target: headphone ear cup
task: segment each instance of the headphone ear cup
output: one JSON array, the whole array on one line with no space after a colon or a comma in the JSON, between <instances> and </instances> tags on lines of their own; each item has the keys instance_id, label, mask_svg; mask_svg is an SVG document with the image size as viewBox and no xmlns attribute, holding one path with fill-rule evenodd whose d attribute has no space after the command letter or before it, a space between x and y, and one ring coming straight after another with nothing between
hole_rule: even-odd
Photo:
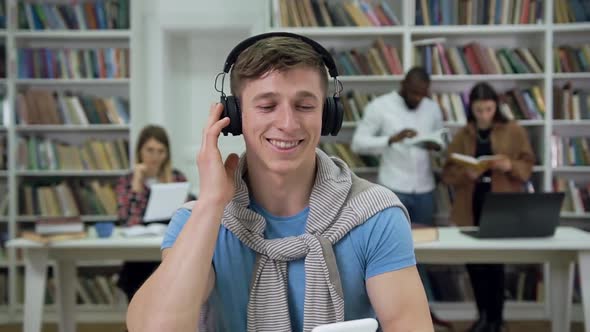
<instances>
[{"instance_id":1,"label":"headphone ear cup","mask_svg":"<svg viewBox=\"0 0 590 332\"><path fill-rule=\"evenodd\" d=\"M322 130L321 135L326 136L333 135L331 136L336 136L340 130L342 125L343 117L343 108L340 102L339 97L329 97L325 100L322 119Z\"/></svg>"},{"instance_id":2,"label":"headphone ear cup","mask_svg":"<svg viewBox=\"0 0 590 332\"><path fill-rule=\"evenodd\" d=\"M321 135L323 136L329 136L332 130L332 124L333 118L332 114L333 104L332 106L333 101L332 98L327 97L325 100L322 112L322 122Z\"/></svg>"},{"instance_id":3,"label":"headphone ear cup","mask_svg":"<svg viewBox=\"0 0 590 332\"><path fill-rule=\"evenodd\" d=\"M221 102L224 106L222 114L220 118L229 117L230 121L229 125L222 129L222 133L226 136L231 133L234 137L242 134L241 111L239 105L239 101L237 97L231 96L221 97Z\"/></svg>"},{"instance_id":4,"label":"headphone ear cup","mask_svg":"<svg viewBox=\"0 0 590 332\"><path fill-rule=\"evenodd\" d=\"M332 127L330 132L332 136L336 136L339 132L341 128L343 123L343 119L344 109L339 96L335 96L330 98L328 98L333 100L333 120Z\"/></svg>"}]
</instances>

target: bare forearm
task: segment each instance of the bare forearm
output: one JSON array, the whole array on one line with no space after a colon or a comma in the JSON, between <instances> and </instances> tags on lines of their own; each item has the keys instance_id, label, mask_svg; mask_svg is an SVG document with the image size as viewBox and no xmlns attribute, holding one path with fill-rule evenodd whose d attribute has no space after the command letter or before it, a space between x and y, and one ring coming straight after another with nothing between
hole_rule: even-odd
<instances>
[{"instance_id":1,"label":"bare forearm","mask_svg":"<svg viewBox=\"0 0 590 332\"><path fill-rule=\"evenodd\" d=\"M181 231L172 248L168 249L166 256L159 267L139 290L131 301L127 315L127 323L130 331L196 331L200 309L202 304L208 295L208 281L211 270L211 263L223 211L223 205L199 200L195 205L189 219Z\"/></svg>"}]
</instances>

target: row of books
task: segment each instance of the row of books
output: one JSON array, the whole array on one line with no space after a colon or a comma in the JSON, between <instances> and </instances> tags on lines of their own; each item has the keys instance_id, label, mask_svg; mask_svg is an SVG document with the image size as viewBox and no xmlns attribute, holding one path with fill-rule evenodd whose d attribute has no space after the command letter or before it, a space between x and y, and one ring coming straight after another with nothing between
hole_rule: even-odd
<instances>
[{"instance_id":1,"label":"row of books","mask_svg":"<svg viewBox=\"0 0 590 332\"><path fill-rule=\"evenodd\" d=\"M553 119L574 120L590 120L590 92L577 89L573 89L571 83L567 82L562 88L556 86L553 89Z\"/></svg>"},{"instance_id":2,"label":"row of books","mask_svg":"<svg viewBox=\"0 0 590 332\"><path fill-rule=\"evenodd\" d=\"M565 197L561 211L564 212L571 212L579 214L590 212L590 184L583 185L572 180L560 179L554 179L553 186L554 191L565 192Z\"/></svg>"},{"instance_id":3,"label":"row of books","mask_svg":"<svg viewBox=\"0 0 590 332\"><path fill-rule=\"evenodd\" d=\"M34 215L46 217L54 217L88 215L117 215L117 205L115 188L115 184L109 181L89 180L80 179L78 180L70 180L52 184L24 183L20 186L19 213L22 215Z\"/></svg>"},{"instance_id":4,"label":"row of books","mask_svg":"<svg viewBox=\"0 0 590 332\"><path fill-rule=\"evenodd\" d=\"M362 156L355 153L351 151L349 144L343 143L321 143L320 148L329 155L337 157L341 159L348 164L349 167L354 168L370 167L374 167L378 166L379 162L379 158L372 156Z\"/></svg>"},{"instance_id":5,"label":"row of books","mask_svg":"<svg viewBox=\"0 0 590 332\"><path fill-rule=\"evenodd\" d=\"M365 107L367 106L369 102L373 100L377 96L373 93L362 93L357 90L352 90L341 94L340 99L344 110L344 114L343 118L345 122L354 122L359 121L362 119Z\"/></svg>"},{"instance_id":6,"label":"row of books","mask_svg":"<svg viewBox=\"0 0 590 332\"><path fill-rule=\"evenodd\" d=\"M489 25L512 24L529 24L542 23L544 12L544 2L541 0L529 0L525 1L511 0L416 0L416 25L436 26L441 25Z\"/></svg>"},{"instance_id":7,"label":"row of books","mask_svg":"<svg viewBox=\"0 0 590 332\"><path fill-rule=\"evenodd\" d=\"M124 170L129 168L128 147L128 141L124 139L101 140L97 139L88 139L78 144L71 144L47 137L33 136L19 137L17 144L17 167L21 170Z\"/></svg>"},{"instance_id":8,"label":"row of books","mask_svg":"<svg viewBox=\"0 0 590 332\"><path fill-rule=\"evenodd\" d=\"M109 305L119 307L125 307L127 303L125 296L117 287L117 283L119 276L120 267L83 267L78 269L78 274L74 285L63 285L66 287L75 287L77 300L76 301L78 305ZM55 277L56 272L53 268L49 268L47 272L47 283L44 296L44 304L47 305L55 304L58 288L57 281ZM16 302L21 304L24 303L25 286L25 277L24 270L18 271L15 283L15 288ZM2 281L6 283L7 272L0 271L0 296L2 293ZM0 301L5 298L1 297ZM1 277L4 273L5 277Z\"/></svg>"},{"instance_id":9,"label":"row of books","mask_svg":"<svg viewBox=\"0 0 590 332\"><path fill-rule=\"evenodd\" d=\"M559 24L563 24L579 22L586 22L590 21L590 2L586 0L558 0L554 2L554 22Z\"/></svg>"},{"instance_id":10,"label":"row of books","mask_svg":"<svg viewBox=\"0 0 590 332\"><path fill-rule=\"evenodd\" d=\"M86 49L54 48L20 48L18 51L18 78L25 78L79 79L84 78L88 79L107 78L111 79L120 78L128 78L130 70L129 48L104 48Z\"/></svg>"},{"instance_id":11,"label":"row of books","mask_svg":"<svg viewBox=\"0 0 590 332\"><path fill-rule=\"evenodd\" d=\"M417 41L414 54L414 64L423 66L430 74L437 75L457 75L480 74L512 74L543 73L543 65L530 49L521 47L512 49L508 48L495 49L491 47L484 46L477 42L472 42L462 46L445 46L443 42ZM425 45L420 45L423 43L429 43Z\"/></svg>"},{"instance_id":12,"label":"row of books","mask_svg":"<svg viewBox=\"0 0 590 332\"><path fill-rule=\"evenodd\" d=\"M20 29L43 30L59 30L74 29L78 30L95 29L105 30L106 29L128 29L130 20L129 15L129 0L101 0L93 2L88 2L65 4L18 2L18 26Z\"/></svg>"},{"instance_id":13,"label":"row of books","mask_svg":"<svg viewBox=\"0 0 590 332\"><path fill-rule=\"evenodd\" d=\"M127 99L119 97L100 97L70 92L51 91L39 89L28 89L28 90L17 93L16 112L17 123L25 125L34 124L68 124L77 125L100 124L113 124L124 125L129 123L129 104Z\"/></svg>"},{"instance_id":14,"label":"row of books","mask_svg":"<svg viewBox=\"0 0 590 332\"><path fill-rule=\"evenodd\" d=\"M94 275L79 275L76 279L75 285L68 285L68 287L75 287L76 291L76 301L78 305L108 305L112 306L119 305L123 306L127 301L123 293L119 292L116 284L117 276L111 276L103 274ZM53 277L48 277L44 303L44 305L51 305L56 303L56 294L57 290L56 279Z\"/></svg>"},{"instance_id":15,"label":"row of books","mask_svg":"<svg viewBox=\"0 0 590 332\"><path fill-rule=\"evenodd\" d=\"M337 2L324 0L279 0L275 2L275 26L286 27L320 27L343 26L391 26L400 24L397 16L392 6L385 0L376 1L374 0L355 0L357 1L346 0Z\"/></svg>"},{"instance_id":16,"label":"row of books","mask_svg":"<svg viewBox=\"0 0 590 332\"><path fill-rule=\"evenodd\" d=\"M559 73L584 72L590 72L590 44L583 44L585 45L573 46L563 46L554 48L553 53L554 51L554 72Z\"/></svg>"},{"instance_id":17,"label":"row of books","mask_svg":"<svg viewBox=\"0 0 590 332\"><path fill-rule=\"evenodd\" d=\"M568 166L590 166L590 138L586 137L562 137L554 135L551 138L551 151L552 165L553 167Z\"/></svg>"},{"instance_id":18,"label":"row of books","mask_svg":"<svg viewBox=\"0 0 590 332\"><path fill-rule=\"evenodd\" d=\"M331 50L332 55L336 62L340 75L403 75L403 67L396 47L385 43L382 38L378 38L369 49L359 49L355 48L348 50L341 51Z\"/></svg>"}]
</instances>

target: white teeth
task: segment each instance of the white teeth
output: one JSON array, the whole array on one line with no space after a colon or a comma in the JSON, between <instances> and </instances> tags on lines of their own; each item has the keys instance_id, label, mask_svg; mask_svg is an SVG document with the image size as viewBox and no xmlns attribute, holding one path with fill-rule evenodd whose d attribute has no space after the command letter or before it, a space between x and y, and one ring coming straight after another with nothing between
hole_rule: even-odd
<instances>
[{"instance_id":1,"label":"white teeth","mask_svg":"<svg viewBox=\"0 0 590 332\"><path fill-rule=\"evenodd\" d=\"M281 149L288 149L292 148L296 146L301 142L299 141L286 141L272 140L272 139L268 141L273 145Z\"/></svg>"}]
</instances>

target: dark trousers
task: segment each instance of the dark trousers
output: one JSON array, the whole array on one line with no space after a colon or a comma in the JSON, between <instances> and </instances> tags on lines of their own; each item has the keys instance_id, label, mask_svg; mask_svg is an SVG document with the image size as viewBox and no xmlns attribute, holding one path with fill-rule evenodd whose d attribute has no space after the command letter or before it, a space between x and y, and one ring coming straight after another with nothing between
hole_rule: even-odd
<instances>
[{"instance_id":1,"label":"dark trousers","mask_svg":"<svg viewBox=\"0 0 590 332\"><path fill-rule=\"evenodd\" d=\"M472 286L475 299L480 317L484 316L491 321L503 321L503 316L505 281L504 264L468 264L466 265ZM474 220L475 225L479 225L480 216L486 193L492 189L490 183L478 183L475 187L472 204Z\"/></svg>"},{"instance_id":2,"label":"dark trousers","mask_svg":"<svg viewBox=\"0 0 590 332\"><path fill-rule=\"evenodd\" d=\"M504 270L504 265L500 264L467 264L467 269L471 282L476 303L480 317L485 316L490 321L503 321L504 294L505 285Z\"/></svg>"}]
</instances>

